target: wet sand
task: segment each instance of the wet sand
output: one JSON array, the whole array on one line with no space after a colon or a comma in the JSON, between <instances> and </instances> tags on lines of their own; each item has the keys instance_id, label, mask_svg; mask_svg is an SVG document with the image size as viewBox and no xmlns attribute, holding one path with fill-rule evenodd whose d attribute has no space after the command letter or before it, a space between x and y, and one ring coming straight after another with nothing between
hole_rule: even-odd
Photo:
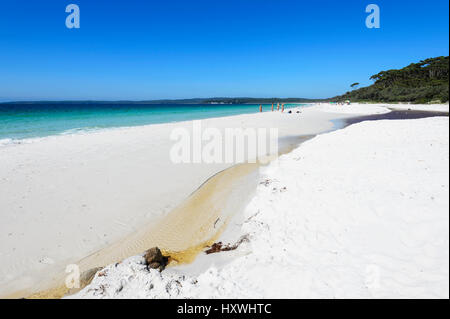
<instances>
[{"instance_id":1,"label":"wet sand","mask_svg":"<svg viewBox=\"0 0 450 319\"><path fill-rule=\"evenodd\" d=\"M345 126L365 121L384 120L397 120L416 119L432 117L441 116L449 116L448 112L423 111L409 110L395 110L395 108L392 112L383 114L368 115L351 118L344 119Z\"/></svg>"}]
</instances>

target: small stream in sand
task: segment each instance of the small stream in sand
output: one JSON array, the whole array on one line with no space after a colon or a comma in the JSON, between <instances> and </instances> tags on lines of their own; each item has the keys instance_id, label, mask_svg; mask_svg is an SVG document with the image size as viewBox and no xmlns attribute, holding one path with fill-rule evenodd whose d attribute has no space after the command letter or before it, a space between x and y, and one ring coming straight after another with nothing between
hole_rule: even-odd
<instances>
[{"instance_id":1,"label":"small stream in sand","mask_svg":"<svg viewBox=\"0 0 450 319\"><path fill-rule=\"evenodd\" d=\"M154 220L149 224L144 226L136 232L115 243L84 258L77 263L81 273L90 269L118 262L128 257L140 254L152 247L159 247L165 255L170 256L169 267L190 263L209 246L215 243L227 226L232 217L243 210L250 199L258 183L259 169L263 164L257 162L236 164L213 175L177 207L159 220ZM74 292L65 287L64 281L67 274L62 270L51 278L34 287L33 291L20 291L8 297L47 298L59 298L68 293ZM292 136L280 138L279 143L279 155L289 152L306 140L315 136L309 136ZM273 156L268 159L272 160L278 156Z\"/></svg>"}]
</instances>

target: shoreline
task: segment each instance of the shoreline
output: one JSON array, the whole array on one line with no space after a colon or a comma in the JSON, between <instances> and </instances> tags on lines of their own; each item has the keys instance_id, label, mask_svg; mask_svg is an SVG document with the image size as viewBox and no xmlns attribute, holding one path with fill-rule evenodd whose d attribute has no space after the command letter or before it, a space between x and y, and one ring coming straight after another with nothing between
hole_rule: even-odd
<instances>
[{"instance_id":1,"label":"shoreline","mask_svg":"<svg viewBox=\"0 0 450 319\"><path fill-rule=\"evenodd\" d=\"M344 116L337 114L330 113L318 122L320 122L321 121L326 123L330 123L331 120L336 119L348 117L352 117L357 116L353 113L354 114L345 114ZM282 115L278 113L278 114L271 113L269 112L268 114L271 114L279 117L280 115L283 116L288 116L292 117L296 115L294 114L288 114L290 115L284 114ZM233 121L237 119L235 118L240 116L231 116L233 117L229 117L228 121L229 120ZM326 126L322 126L322 131L324 128ZM285 134L284 136L289 136L289 134ZM327 114L325 112L322 112L322 116L324 113ZM264 113L261 114L267 114L266 112ZM316 131L317 129L317 124L316 126ZM221 120L223 119L225 118L221 118ZM325 131L327 131L328 130L323 130ZM164 213L163 215L160 216L164 216ZM330 126L329 129L331 129Z\"/></svg>"},{"instance_id":2,"label":"shoreline","mask_svg":"<svg viewBox=\"0 0 450 319\"><path fill-rule=\"evenodd\" d=\"M41 136L39 135L35 136L18 138L14 137L0 137L0 147L11 146L23 144L28 144L41 141L47 139L57 138L62 136L79 135L105 132L117 130L127 130L135 128L142 128L155 125L178 124L183 125L188 122L199 120L209 120L207 119L215 120L223 118L230 118L236 116L258 114L259 112L259 104L236 104L235 107L244 106L253 106L255 110L249 111L244 111L243 113L223 115L218 115L194 118L190 119L174 119L167 121L145 123L128 125L122 125L102 127L94 126L96 127L75 127L61 131L60 132ZM307 107L313 104L309 103L289 103L286 107L290 108ZM270 104L263 104L263 113L270 112ZM183 106L190 106L188 105L180 105Z\"/></svg>"}]
</instances>

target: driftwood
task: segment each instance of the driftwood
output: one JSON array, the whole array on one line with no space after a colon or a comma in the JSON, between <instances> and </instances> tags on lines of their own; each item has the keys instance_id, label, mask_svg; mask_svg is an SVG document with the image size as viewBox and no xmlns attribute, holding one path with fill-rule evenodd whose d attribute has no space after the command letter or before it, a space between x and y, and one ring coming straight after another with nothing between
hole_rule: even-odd
<instances>
[{"instance_id":1,"label":"driftwood","mask_svg":"<svg viewBox=\"0 0 450 319\"><path fill-rule=\"evenodd\" d=\"M214 243L210 246L207 246L210 248L205 251L206 255L207 254L215 253L223 251L229 251L237 249L241 243L248 241L248 237L247 235L243 235L235 244L232 245L228 244L225 245L221 242Z\"/></svg>"}]
</instances>

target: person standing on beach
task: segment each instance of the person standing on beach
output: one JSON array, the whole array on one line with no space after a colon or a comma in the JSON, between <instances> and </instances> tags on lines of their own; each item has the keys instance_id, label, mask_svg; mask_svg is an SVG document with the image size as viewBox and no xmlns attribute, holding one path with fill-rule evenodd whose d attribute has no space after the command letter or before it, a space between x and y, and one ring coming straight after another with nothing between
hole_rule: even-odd
<instances>
[{"instance_id":1,"label":"person standing on beach","mask_svg":"<svg viewBox=\"0 0 450 319\"><path fill-rule=\"evenodd\" d=\"M262 103L259 108L259 111L262 112Z\"/></svg>"},{"instance_id":2,"label":"person standing on beach","mask_svg":"<svg viewBox=\"0 0 450 319\"><path fill-rule=\"evenodd\" d=\"M272 107L271 110L273 113L274 109L274 103L272 103Z\"/></svg>"}]
</instances>

